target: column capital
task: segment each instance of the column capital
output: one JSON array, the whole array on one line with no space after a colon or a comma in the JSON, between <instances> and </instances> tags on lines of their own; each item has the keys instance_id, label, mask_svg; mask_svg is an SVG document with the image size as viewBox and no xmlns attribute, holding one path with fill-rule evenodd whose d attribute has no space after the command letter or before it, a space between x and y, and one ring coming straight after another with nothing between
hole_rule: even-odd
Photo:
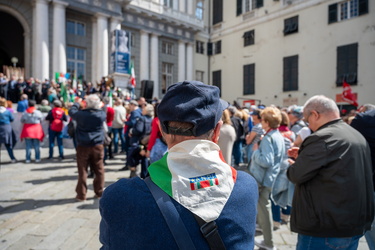
<instances>
[{"instance_id":1,"label":"column capital","mask_svg":"<svg viewBox=\"0 0 375 250\"><path fill-rule=\"evenodd\" d=\"M102 13L97 13L94 15L97 19L100 18L109 18L112 16Z\"/></svg>"},{"instance_id":2,"label":"column capital","mask_svg":"<svg viewBox=\"0 0 375 250\"><path fill-rule=\"evenodd\" d=\"M53 5L57 7L61 7L66 8L69 4L70 3L60 1L58 0L52 0Z\"/></svg>"},{"instance_id":3,"label":"column capital","mask_svg":"<svg viewBox=\"0 0 375 250\"><path fill-rule=\"evenodd\" d=\"M141 30L139 31L141 35L143 34L147 35L151 33L145 30Z\"/></svg>"},{"instance_id":4,"label":"column capital","mask_svg":"<svg viewBox=\"0 0 375 250\"><path fill-rule=\"evenodd\" d=\"M160 33L152 32L151 33L152 37L158 37L162 35Z\"/></svg>"},{"instance_id":5,"label":"column capital","mask_svg":"<svg viewBox=\"0 0 375 250\"><path fill-rule=\"evenodd\" d=\"M41 4L48 5L51 0L33 0L32 3L33 8L36 4Z\"/></svg>"},{"instance_id":6,"label":"column capital","mask_svg":"<svg viewBox=\"0 0 375 250\"><path fill-rule=\"evenodd\" d=\"M113 22L119 22L121 24L124 19L122 16L112 16L111 18L110 16L110 21Z\"/></svg>"}]
</instances>

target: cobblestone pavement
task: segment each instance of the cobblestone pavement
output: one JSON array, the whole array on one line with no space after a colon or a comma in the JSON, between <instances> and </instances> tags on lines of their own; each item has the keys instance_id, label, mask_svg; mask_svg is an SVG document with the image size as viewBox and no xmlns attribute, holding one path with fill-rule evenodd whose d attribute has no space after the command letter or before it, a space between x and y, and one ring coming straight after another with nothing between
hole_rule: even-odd
<instances>
[{"instance_id":1,"label":"cobblestone pavement","mask_svg":"<svg viewBox=\"0 0 375 250\"><path fill-rule=\"evenodd\" d=\"M3 147L0 153L0 249L24 250L29 249L99 249L99 227L100 217L98 209L98 199L94 199L94 194L92 186L92 179L88 179L88 200L84 202L76 202L74 198L77 173L74 149L65 149L65 159L60 161L57 156L52 160L47 160L48 148L42 148L42 161L38 163L33 162L25 164L25 149L15 149L15 155L19 162L11 163L6 151ZM117 154L115 158L107 161L105 177L105 187L122 178L129 177L129 171L117 171L123 167L125 155ZM295 249L297 235L289 230L288 226L284 225L279 230L275 231L275 242L278 249ZM368 249L366 241L362 238L358 249L363 250ZM57 148L55 148L55 156L57 153Z\"/></svg>"}]
</instances>

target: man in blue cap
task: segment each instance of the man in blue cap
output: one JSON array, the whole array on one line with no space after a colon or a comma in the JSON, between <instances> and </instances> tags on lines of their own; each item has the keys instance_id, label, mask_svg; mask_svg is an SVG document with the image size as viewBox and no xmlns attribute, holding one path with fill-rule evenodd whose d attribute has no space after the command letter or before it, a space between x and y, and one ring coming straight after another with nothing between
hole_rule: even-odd
<instances>
[{"instance_id":1,"label":"man in blue cap","mask_svg":"<svg viewBox=\"0 0 375 250\"><path fill-rule=\"evenodd\" d=\"M168 151L161 160L154 162L148 169L151 181L170 197L180 219L186 227L188 236L196 249L209 249L209 243L203 236L195 217L200 217L206 224L215 221L223 243L227 249L254 249L254 243L256 208L258 193L256 182L251 176L243 172L238 172L224 161L217 143L222 123L221 118L223 110L227 108L228 104L220 99L220 90L216 87L193 81L178 82L170 87L158 107L158 115L163 136L168 146ZM103 245L102 249L176 249L180 248L169 227L162 215L146 183L139 178L121 179L106 189L100 201L100 210L102 218L100 226L100 240Z\"/></svg>"}]
</instances>

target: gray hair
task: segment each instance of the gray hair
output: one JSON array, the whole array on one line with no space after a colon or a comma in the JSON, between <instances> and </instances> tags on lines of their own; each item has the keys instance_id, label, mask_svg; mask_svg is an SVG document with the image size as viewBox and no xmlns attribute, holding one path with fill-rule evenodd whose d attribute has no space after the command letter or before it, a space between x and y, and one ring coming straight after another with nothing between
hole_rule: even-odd
<instances>
[{"instance_id":1,"label":"gray hair","mask_svg":"<svg viewBox=\"0 0 375 250\"><path fill-rule=\"evenodd\" d=\"M91 94L85 98L86 104L87 104L86 107L89 108L96 109L100 109L100 105L101 101L98 95L94 94Z\"/></svg>"},{"instance_id":2,"label":"gray hair","mask_svg":"<svg viewBox=\"0 0 375 250\"><path fill-rule=\"evenodd\" d=\"M335 102L331 99L323 95L316 95L307 100L304 106L304 109L305 113L310 114L312 110L314 110L321 114L336 113L334 114L339 115L339 110Z\"/></svg>"},{"instance_id":3,"label":"gray hair","mask_svg":"<svg viewBox=\"0 0 375 250\"><path fill-rule=\"evenodd\" d=\"M375 109L375 105L371 104L364 104L363 106L365 109L365 111L374 110Z\"/></svg>"}]
</instances>

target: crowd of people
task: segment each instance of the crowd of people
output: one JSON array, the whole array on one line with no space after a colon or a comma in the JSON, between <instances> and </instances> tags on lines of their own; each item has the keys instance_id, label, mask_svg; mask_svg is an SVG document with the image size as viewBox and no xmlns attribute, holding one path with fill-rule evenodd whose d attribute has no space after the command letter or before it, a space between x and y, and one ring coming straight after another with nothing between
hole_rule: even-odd
<instances>
[{"instance_id":1,"label":"crowd of people","mask_svg":"<svg viewBox=\"0 0 375 250\"><path fill-rule=\"evenodd\" d=\"M112 231L123 220L124 224L131 225L126 214L120 211L120 204L134 203L133 209L138 206L136 200L150 200L151 196L144 197L144 184L138 182L151 176L152 181L174 199L173 204L182 212L183 220L190 225L192 221L186 217L189 211L209 222L216 220L225 245L236 247L256 245L263 249L276 249L272 233L282 224L290 223L292 231L299 233L297 249L325 249L321 238L330 240L339 247L346 245L346 249L356 249L360 237L367 231L366 236L369 246L375 246L375 230L371 230L374 213L374 188L373 184L374 158L374 105L366 104L359 109L348 112L340 111L334 101L324 96L315 96L309 99L304 106L277 107L273 105L264 105L241 107L236 103L223 103L218 97L218 88L197 82L185 82L172 85L161 102L155 100L147 102L143 97L131 100L109 86L97 90L89 84L75 88L68 84L69 101L64 103L59 84L47 81L41 83L33 82L31 78L23 88L19 80L9 81L0 88L0 141L5 145L12 162L16 161L12 149L19 138L26 141L26 163L31 162L31 149L35 150L35 162L40 162L40 143L45 136L41 124L43 120L49 121L49 159L53 158L54 143L56 138L60 160L64 159L63 136L71 136L76 150L78 177L76 196L77 201L86 201L87 177L93 177L95 197L99 198L108 193L101 201L101 241L105 249L111 241L112 246L134 246L140 243L136 233L144 232L142 226ZM126 155L124 166L118 171L129 170L132 181L125 180L104 190L104 165L117 154ZM16 102L23 126L21 135L17 136L12 129L13 112L10 105ZM146 220L144 226L150 227L161 223L159 218L150 219L143 208L140 219L135 215L134 220ZM228 217L237 232L246 233L248 238L236 242L235 237L226 227ZM263 233L263 241L253 240L255 228ZM199 206L204 203L218 213L214 216ZM39 84L41 92L30 94L27 87L33 88ZM126 243L120 239L132 232L134 237ZM252 177L245 176L237 170L244 167ZM240 203L249 210L235 208ZM114 214L118 215L117 222L109 217ZM216 186L222 182L226 183L226 188ZM166 225L162 224L159 230L166 230ZM165 235L161 239L171 239L170 235ZM243 216L248 216L246 221L240 222ZM199 239L197 244L207 245ZM228 202L228 209L221 206ZM47 89L44 96L43 84ZM201 191L191 193L195 188Z\"/></svg>"}]
</instances>

